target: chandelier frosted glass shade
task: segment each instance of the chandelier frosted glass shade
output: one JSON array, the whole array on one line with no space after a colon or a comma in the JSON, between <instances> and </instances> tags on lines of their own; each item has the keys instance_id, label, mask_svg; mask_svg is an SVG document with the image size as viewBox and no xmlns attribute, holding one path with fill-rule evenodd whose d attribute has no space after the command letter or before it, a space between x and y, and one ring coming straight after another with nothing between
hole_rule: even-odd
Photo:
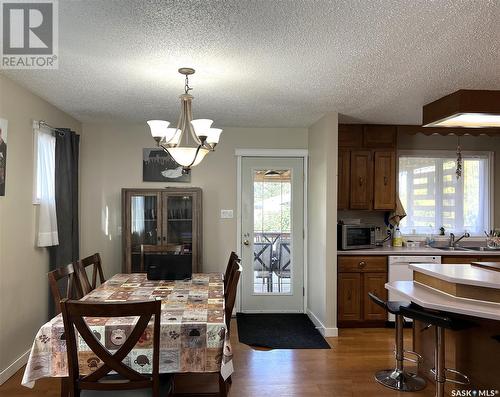
<instances>
[{"instance_id":1,"label":"chandelier frosted glass shade","mask_svg":"<svg viewBox=\"0 0 500 397\"><path fill-rule=\"evenodd\" d=\"M149 120L147 122L150 128L151 134L155 140L162 144L173 146L177 145L179 143L182 131L176 128L169 128L170 122L162 120Z\"/></svg>"},{"instance_id":2,"label":"chandelier frosted glass shade","mask_svg":"<svg viewBox=\"0 0 500 397\"><path fill-rule=\"evenodd\" d=\"M181 111L176 128L169 128L170 122L162 120L151 120L147 122L151 130L151 133L158 146L162 148L171 155L176 162L183 167L183 173L189 174L191 167L198 165L210 151L214 151L215 147L219 141L223 129L211 128L214 120L206 119L202 119L192 120L192 104L193 96L188 93L193 88L189 87L188 76L194 74L194 69L188 68L180 68L179 73L185 75L185 92L179 97L181 101Z\"/></svg>"},{"instance_id":3,"label":"chandelier frosted glass shade","mask_svg":"<svg viewBox=\"0 0 500 397\"><path fill-rule=\"evenodd\" d=\"M177 163L182 166L186 168L192 167L198 165L203 159L209 151L208 149L192 147L174 147L168 149L168 151Z\"/></svg>"}]
</instances>

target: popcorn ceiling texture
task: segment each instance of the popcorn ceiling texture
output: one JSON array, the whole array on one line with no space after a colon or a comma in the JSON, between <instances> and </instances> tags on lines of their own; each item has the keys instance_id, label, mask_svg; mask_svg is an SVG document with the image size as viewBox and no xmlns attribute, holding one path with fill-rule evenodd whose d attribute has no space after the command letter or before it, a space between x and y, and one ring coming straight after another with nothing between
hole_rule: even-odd
<instances>
[{"instance_id":1,"label":"popcorn ceiling texture","mask_svg":"<svg viewBox=\"0 0 500 397\"><path fill-rule=\"evenodd\" d=\"M59 0L59 28L60 68L55 71L1 71L7 76L83 122L124 120L133 121L161 118L175 122L179 112L178 95L183 91L183 77L177 74L178 67L187 66L196 68L197 73L192 77L194 118L214 118L216 126L277 127L308 127L327 111L339 111L341 121L384 123L421 123L422 105L461 88L482 89L500 89L500 0L438 0L402 0L276 1L261 0L201 1Z\"/></svg>"}]
</instances>

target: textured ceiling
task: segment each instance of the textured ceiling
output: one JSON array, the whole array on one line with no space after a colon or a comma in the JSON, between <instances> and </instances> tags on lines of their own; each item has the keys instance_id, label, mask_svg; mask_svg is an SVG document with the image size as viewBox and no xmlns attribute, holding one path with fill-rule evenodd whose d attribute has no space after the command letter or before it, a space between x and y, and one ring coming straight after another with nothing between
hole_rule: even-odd
<instances>
[{"instance_id":1,"label":"textured ceiling","mask_svg":"<svg viewBox=\"0 0 500 397\"><path fill-rule=\"evenodd\" d=\"M341 120L380 123L421 123L422 105L461 88L480 89L500 89L500 0L408 0L270 1L262 0L201 1L59 0L60 67L55 71L1 71L6 75L83 122L121 120L142 122L153 117L176 121L179 112L178 95L183 91L183 78L176 73L179 66L191 66L197 71L191 80L195 100L193 106L195 118L214 118L216 126L249 126L307 127L328 111L339 111Z\"/></svg>"}]
</instances>

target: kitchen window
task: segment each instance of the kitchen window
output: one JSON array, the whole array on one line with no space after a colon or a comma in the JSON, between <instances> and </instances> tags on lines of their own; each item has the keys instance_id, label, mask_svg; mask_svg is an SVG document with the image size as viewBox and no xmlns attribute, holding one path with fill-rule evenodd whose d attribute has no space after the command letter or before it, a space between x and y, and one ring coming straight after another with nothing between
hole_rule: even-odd
<instances>
[{"instance_id":1,"label":"kitchen window","mask_svg":"<svg viewBox=\"0 0 500 397\"><path fill-rule=\"evenodd\" d=\"M399 156L399 178L398 189L401 202L407 214L400 224L400 230L405 234L437 234L442 226L447 232L460 233L466 231L474 235L483 235L483 231L488 230L492 227L491 222L493 201L491 197L493 189L492 175L493 157L492 152L462 152L462 174L460 178L456 177L457 155L455 151L400 151Z\"/></svg>"}]
</instances>

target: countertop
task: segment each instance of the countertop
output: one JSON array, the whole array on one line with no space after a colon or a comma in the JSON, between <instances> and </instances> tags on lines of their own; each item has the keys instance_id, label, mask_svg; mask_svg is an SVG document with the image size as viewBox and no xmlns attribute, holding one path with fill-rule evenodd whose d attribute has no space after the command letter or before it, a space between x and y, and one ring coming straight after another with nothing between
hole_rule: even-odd
<instances>
[{"instance_id":1,"label":"countertop","mask_svg":"<svg viewBox=\"0 0 500 397\"><path fill-rule=\"evenodd\" d=\"M407 299L425 308L439 310L488 319L496 320L500 320L500 304L496 303L464 298L455 297L422 285L413 281L394 281L385 284L386 289L402 295Z\"/></svg>"},{"instance_id":2,"label":"countertop","mask_svg":"<svg viewBox=\"0 0 500 397\"><path fill-rule=\"evenodd\" d=\"M416 272L422 273L448 282L460 284L478 286L482 287L500 289L500 272L476 267L469 264L410 264L409 268Z\"/></svg>"},{"instance_id":3,"label":"countertop","mask_svg":"<svg viewBox=\"0 0 500 397\"><path fill-rule=\"evenodd\" d=\"M474 257L493 256L500 256L500 251L451 251L441 250L437 248L422 247L418 248L396 247L378 247L371 249L349 250L338 250L336 255L345 256L358 256L381 255L419 255L442 256L470 256Z\"/></svg>"}]
</instances>

